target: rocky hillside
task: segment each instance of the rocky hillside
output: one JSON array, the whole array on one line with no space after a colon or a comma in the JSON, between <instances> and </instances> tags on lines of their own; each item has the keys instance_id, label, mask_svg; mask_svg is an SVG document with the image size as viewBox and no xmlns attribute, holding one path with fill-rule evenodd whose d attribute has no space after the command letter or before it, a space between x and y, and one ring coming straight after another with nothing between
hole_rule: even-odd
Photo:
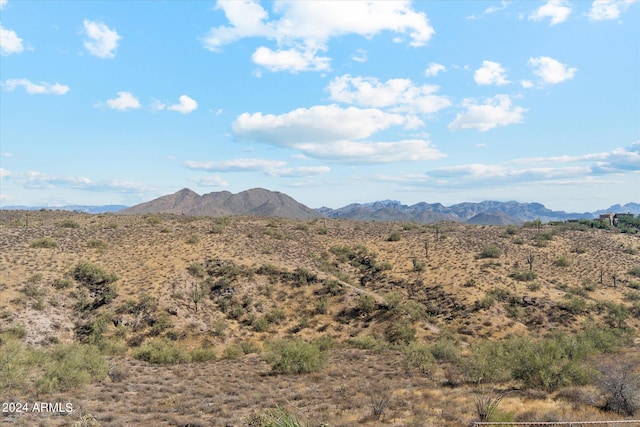
<instances>
[{"instance_id":1,"label":"rocky hillside","mask_svg":"<svg viewBox=\"0 0 640 427\"><path fill-rule=\"evenodd\" d=\"M196 216L208 216L213 217L237 215L290 218L293 219L311 219L320 217L320 214L298 202L286 194L258 188L248 190L235 194L226 191L209 193L201 196L189 189L185 188L173 194L164 196L120 211L121 214L169 213Z\"/></svg>"}]
</instances>

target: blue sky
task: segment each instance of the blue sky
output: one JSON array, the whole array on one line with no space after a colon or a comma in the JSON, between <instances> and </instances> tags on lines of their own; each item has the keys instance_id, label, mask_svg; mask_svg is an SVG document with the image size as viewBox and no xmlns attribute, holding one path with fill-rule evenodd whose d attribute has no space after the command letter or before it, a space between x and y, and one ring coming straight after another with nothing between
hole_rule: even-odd
<instances>
[{"instance_id":1,"label":"blue sky","mask_svg":"<svg viewBox=\"0 0 640 427\"><path fill-rule=\"evenodd\" d=\"M349 203L393 199L409 204L421 201L449 204L487 200L540 202L553 209L579 212L604 208L616 203L640 202L640 1L335 1L44 1L0 0L0 205L126 204L131 205L188 187L200 194L225 190L236 193L256 186L287 193L309 207L339 207Z\"/></svg>"}]
</instances>

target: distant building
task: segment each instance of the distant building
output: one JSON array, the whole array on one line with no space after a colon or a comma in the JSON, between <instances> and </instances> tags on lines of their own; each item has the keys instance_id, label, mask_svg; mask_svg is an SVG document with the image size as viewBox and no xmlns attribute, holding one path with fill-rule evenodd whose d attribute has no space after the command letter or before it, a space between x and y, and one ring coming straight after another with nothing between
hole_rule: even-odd
<instances>
[{"instance_id":1,"label":"distant building","mask_svg":"<svg viewBox=\"0 0 640 427\"><path fill-rule=\"evenodd\" d=\"M608 213L606 214L600 214L599 216L599 220L609 224L609 225L613 226L617 226L618 222L618 220L623 218L632 219L634 218L634 214L630 213Z\"/></svg>"}]
</instances>

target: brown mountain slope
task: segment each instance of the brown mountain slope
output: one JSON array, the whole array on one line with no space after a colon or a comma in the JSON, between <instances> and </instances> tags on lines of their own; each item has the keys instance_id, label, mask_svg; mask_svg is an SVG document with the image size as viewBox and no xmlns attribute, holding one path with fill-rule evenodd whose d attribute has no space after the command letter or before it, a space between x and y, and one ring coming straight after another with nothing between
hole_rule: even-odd
<instances>
[{"instance_id":1,"label":"brown mountain slope","mask_svg":"<svg viewBox=\"0 0 640 427\"><path fill-rule=\"evenodd\" d=\"M285 194L260 188L256 188L233 194L227 191L207 193L201 196L189 189L185 188L173 194L160 197L151 201L139 204L121 211L119 213L128 214L169 213L196 216L209 216L213 217L224 216L248 215L297 219L311 219L320 217L321 215Z\"/></svg>"}]
</instances>

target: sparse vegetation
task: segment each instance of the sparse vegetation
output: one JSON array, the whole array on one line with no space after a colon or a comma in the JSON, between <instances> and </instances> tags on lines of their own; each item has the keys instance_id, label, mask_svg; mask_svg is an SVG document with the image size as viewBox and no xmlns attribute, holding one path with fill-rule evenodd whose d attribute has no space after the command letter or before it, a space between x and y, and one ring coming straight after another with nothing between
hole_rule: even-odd
<instances>
[{"instance_id":1,"label":"sparse vegetation","mask_svg":"<svg viewBox=\"0 0 640 427\"><path fill-rule=\"evenodd\" d=\"M55 248L58 246L57 241L50 237L43 237L41 238L35 239L30 243L30 247L35 248Z\"/></svg>"}]
</instances>

